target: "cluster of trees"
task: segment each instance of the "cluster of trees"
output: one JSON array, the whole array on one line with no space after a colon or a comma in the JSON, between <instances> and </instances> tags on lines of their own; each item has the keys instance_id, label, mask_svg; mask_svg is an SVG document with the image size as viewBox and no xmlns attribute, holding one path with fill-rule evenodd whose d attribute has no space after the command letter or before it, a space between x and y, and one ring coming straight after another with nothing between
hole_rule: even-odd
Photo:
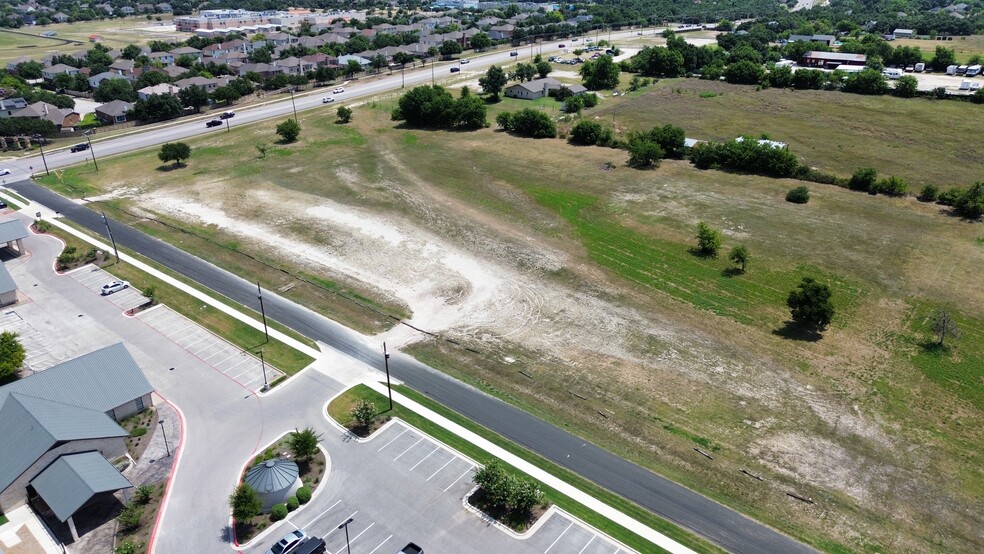
<instances>
[{"instance_id":1,"label":"cluster of trees","mask_svg":"<svg viewBox=\"0 0 984 554\"><path fill-rule=\"evenodd\" d=\"M611 56L605 55L594 60L585 62L581 67L579 71L582 78L583 85L590 90L604 90L613 89L618 87L621 69L618 64L616 64Z\"/></svg>"},{"instance_id":2,"label":"cluster of trees","mask_svg":"<svg viewBox=\"0 0 984 554\"><path fill-rule=\"evenodd\" d=\"M878 180L877 175L877 171L872 168L859 168L852 175L847 184L847 188L857 191L866 192L873 195L878 194L882 194L890 196L905 196L908 191L908 187L905 181L901 177L892 176Z\"/></svg>"},{"instance_id":3,"label":"cluster of trees","mask_svg":"<svg viewBox=\"0 0 984 554\"><path fill-rule=\"evenodd\" d=\"M586 145L609 146L614 142L613 132L611 128L596 121L586 119L582 119L577 122L571 130L568 136L568 142L577 145Z\"/></svg>"},{"instance_id":4,"label":"cluster of trees","mask_svg":"<svg viewBox=\"0 0 984 554\"><path fill-rule=\"evenodd\" d=\"M713 143L707 142L698 144L691 149L690 158L694 165L701 169L716 168L748 173L760 174L780 178L792 177L800 164L794 155L784 148L779 148L767 143L760 144L758 140L742 136L743 140L734 140L722 143Z\"/></svg>"},{"instance_id":5,"label":"cluster of trees","mask_svg":"<svg viewBox=\"0 0 984 554\"><path fill-rule=\"evenodd\" d=\"M696 237L697 241L697 245L692 252L700 256L713 258L718 255L723 240L720 232L712 228L703 221L698 223L698 228ZM748 248L744 245L737 245L731 251L728 256L731 261L736 264L738 271L744 273L750 260L750 253Z\"/></svg>"},{"instance_id":6,"label":"cluster of trees","mask_svg":"<svg viewBox=\"0 0 984 554\"><path fill-rule=\"evenodd\" d=\"M474 477L474 482L480 487L489 506L505 512L509 521L525 521L535 507L542 504L544 499L543 493L535 481L529 478L518 477L507 472L498 460L493 460L477 471Z\"/></svg>"},{"instance_id":7,"label":"cluster of trees","mask_svg":"<svg viewBox=\"0 0 984 554\"><path fill-rule=\"evenodd\" d=\"M660 126L647 131L639 131L630 133L627 142L627 147L630 155L629 164L634 167L644 168L658 166L661 159L668 158L681 159L686 155L685 144L685 134L682 128L671 125Z\"/></svg>"},{"instance_id":8,"label":"cluster of trees","mask_svg":"<svg viewBox=\"0 0 984 554\"><path fill-rule=\"evenodd\" d=\"M973 220L980 219L984 214L984 182L978 182L966 189L957 187L942 192L939 187L931 184L925 185L917 197L920 202L936 202L942 205L953 206L955 214Z\"/></svg>"},{"instance_id":9,"label":"cluster of trees","mask_svg":"<svg viewBox=\"0 0 984 554\"><path fill-rule=\"evenodd\" d=\"M557 134L556 125L550 116L544 112L530 108L526 108L514 113L504 111L496 116L496 122L499 127L512 134L519 136L533 138L555 138Z\"/></svg>"},{"instance_id":10,"label":"cluster of trees","mask_svg":"<svg viewBox=\"0 0 984 554\"><path fill-rule=\"evenodd\" d=\"M437 85L415 87L400 97L397 108L391 114L392 119L405 121L408 126L414 127L448 129L476 129L488 126L485 103L480 97L471 94L468 88L464 87L459 98L455 99L449 91Z\"/></svg>"}]
</instances>

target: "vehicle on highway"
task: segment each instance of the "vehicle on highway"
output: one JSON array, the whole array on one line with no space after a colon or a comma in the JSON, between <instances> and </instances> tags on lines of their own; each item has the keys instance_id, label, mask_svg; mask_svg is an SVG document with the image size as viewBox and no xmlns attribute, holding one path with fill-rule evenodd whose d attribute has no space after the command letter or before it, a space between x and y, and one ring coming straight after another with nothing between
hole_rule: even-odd
<instances>
[{"instance_id":1,"label":"vehicle on highway","mask_svg":"<svg viewBox=\"0 0 984 554\"><path fill-rule=\"evenodd\" d=\"M517 57L519 52L513 51L511 52L510 53L510 57Z\"/></svg>"},{"instance_id":2,"label":"vehicle on highway","mask_svg":"<svg viewBox=\"0 0 984 554\"><path fill-rule=\"evenodd\" d=\"M346 90L342 87L338 87L333 90L333 94L337 94L342 93Z\"/></svg>"},{"instance_id":3,"label":"vehicle on highway","mask_svg":"<svg viewBox=\"0 0 984 554\"><path fill-rule=\"evenodd\" d=\"M330 103L335 101L335 99L331 97L323 97L322 99L322 103Z\"/></svg>"},{"instance_id":4,"label":"vehicle on highway","mask_svg":"<svg viewBox=\"0 0 984 554\"><path fill-rule=\"evenodd\" d=\"M559 44L558 47L560 48L564 48L567 46L564 44Z\"/></svg>"},{"instance_id":5,"label":"vehicle on highway","mask_svg":"<svg viewBox=\"0 0 984 554\"><path fill-rule=\"evenodd\" d=\"M231 118L235 116L235 112L231 111L226 111L220 115L220 119L227 119Z\"/></svg>"},{"instance_id":6,"label":"vehicle on highway","mask_svg":"<svg viewBox=\"0 0 984 554\"><path fill-rule=\"evenodd\" d=\"M451 74L452 73L460 72L460 68L458 67L451 67L450 70Z\"/></svg>"},{"instance_id":7,"label":"vehicle on highway","mask_svg":"<svg viewBox=\"0 0 984 554\"><path fill-rule=\"evenodd\" d=\"M578 42L579 39L575 37L570 40L573 42Z\"/></svg>"},{"instance_id":8,"label":"vehicle on highway","mask_svg":"<svg viewBox=\"0 0 984 554\"><path fill-rule=\"evenodd\" d=\"M423 549L414 543L409 543L399 551L395 554L424 554Z\"/></svg>"},{"instance_id":9,"label":"vehicle on highway","mask_svg":"<svg viewBox=\"0 0 984 554\"><path fill-rule=\"evenodd\" d=\"M73 153L84 151L89 149L89 145L86 143L80 143L71 147L70 150Z\"/></svg>"},{"instance_id":10,"label":"vehicle on highway","mask_svg":"<svg viewBox=\"0 0 984 554\"><path fill-rule=\"evenodd\" d=\"M463 59L459 61L459 64L462 65L470 63L470 60L468 59Z\"/></svg>"},{"instance_id":11,"label":"vehicle on highway","mask_svg":"<svg viewBox=\"0 0 984 554\"><path fill-rule=\"evenodd\" d=\"M218 119L215 119L211 120L206 123L206 127L209 128L213 127L220 126L223 124L222 120Z\"/></svg>"},{"instance_id":12,"label":"vehicle on highway","mask_svg":"<svg viewBox=\"0 0 984 554\"><path fill-rule=\"evenodd\" d=\"M266 554L289 554L293 552L307 536L303 529L298 529L289 533L282 538L267 551Z\"/></svg>"},{"instance_id":13,"label":"vehicle on highway","mask_svg":"<svg viewBox=\"0 0 984 554\"><path fill-rule=\"evenodd\" d=\"M130 284L126 281L117 280L105 285L101 289L101 295L106 296L125 289L129 288Z\"/></svg>"},{"instance_id":14,"label":"vehicle on highway","mask_svg":"<svg viewBox=\"0 0 984 554\"><path fill-rule=\"evenodd\" d=\"M9 169L5 168L0 168L0 176L3 176L8 175L12 172Z\"/></svg>"}]
</instances>

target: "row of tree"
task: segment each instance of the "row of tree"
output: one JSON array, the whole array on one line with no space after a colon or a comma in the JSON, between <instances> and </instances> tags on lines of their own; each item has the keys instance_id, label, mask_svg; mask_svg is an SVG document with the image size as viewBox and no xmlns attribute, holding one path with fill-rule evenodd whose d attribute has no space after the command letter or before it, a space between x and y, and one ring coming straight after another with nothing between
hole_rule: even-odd
<instances>
[{"instance_id":1,"label":"row of tree","mask_svg":"<svg viewBox=\"0 0 984 554\"><path fill-rule=\"evenodd\" d=\"M403 121L411 127L442 129L476 129L488 126L485 102L479 97L470 93L468 87L463 87L459 98L455 99L449 91L438 85L427 85L415 87L400 97L397 108L392 111L391 116L392 120Z\"/></svg>"}]
</instances>

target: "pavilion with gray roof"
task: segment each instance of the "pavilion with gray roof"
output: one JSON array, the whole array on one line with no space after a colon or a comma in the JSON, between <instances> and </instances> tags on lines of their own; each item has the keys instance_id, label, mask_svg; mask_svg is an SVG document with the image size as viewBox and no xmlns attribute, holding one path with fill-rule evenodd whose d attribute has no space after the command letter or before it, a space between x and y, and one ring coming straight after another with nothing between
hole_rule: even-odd
<instances>
[{"instance_id":1,"label":"pavilion with gray roof","mask_svg":"<svg viewBox=\"0 0 984 554\"><path fill-rule=\"evenodd\" d=\"M24 252L22 241L29 235L23 223L15 219L0 222L0 247L4 245L22 255Z\"/></svg>"}]
</instances>

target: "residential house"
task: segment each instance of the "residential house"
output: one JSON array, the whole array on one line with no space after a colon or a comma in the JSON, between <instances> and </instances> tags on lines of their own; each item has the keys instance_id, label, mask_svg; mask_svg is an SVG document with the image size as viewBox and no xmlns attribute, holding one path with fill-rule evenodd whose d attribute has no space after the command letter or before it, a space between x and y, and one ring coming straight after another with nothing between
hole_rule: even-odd
<instances>
[{"instance_id":1,"label":"residential house","mask_svg":"<svg viewBox=\"0 0 984 554\"><path fill-rule=\"evenodd\" d=\"M239 66L237 70L239 76L243 76L249 73L257 73L263 78L269 78L284 73L284 69L267 63L244 63Z\"/></svg>"},{"instance_id":2,"label":"residential house","mask_svg":"<svg viewBox=\"0 0 984 554\"><path fill-rule=\"evenodd\" d=\"M115 100L101 105L95 108L95 115L103 124L110 125L127 122L127 113L133 109L134 104L120 100Z\"/></svg>"},{"instance_id":3,"label":"residential house","mask_svg":"<svg viewBox=\"0 0 984 554\"><path fill-rule=\"evenodd\" d=\"M109 70L116 72L121 75L134 75L134 69L136 65L134 61L120 58L113 61L113 63L109 66Z\"/></svg>"},{"instance_id":4,"label":"residential house","mask_svg":"<svg viewBox=\"0 0 984 554\"><path fill-rule=\"evenodd\" d=\"M174 8L168 3L159 3L155 5L156 11L160 13L172 13Z\"/></svg>"},{"instance_id":5,"label":"residential house","mask_svg":"<svg viewBox=\"0 0 984 554\"><path fill-rule=\"evenodd\" d=\"M492 40L506 40L511 39L515 26L510 24L509 24L495 26L490 28L488 34Z\"/></svg>"},{"instance_id":6,"label":"residential house","mask_svg":"<svg viewBox=\"0 0 984 554\"><path fill-rule=\"evenodd\" d=\"M23 97L16 97L14 98L4 98L0 99L0 117L11 117L14 112L27 107L28 103Z\"/></svg>"},{"instance_id":7,"label":"residential house","mask_svg":"<svg viewBox=\"0 0 984 554\"><path fill-rule=\"evenodd\" d=\"M895 29L892 34L898 39L901 38L912 38L917 33L912 29Z\"/></svg>"},{"instance_id":8,"label":"residential house","mask_svg":"<svg viewBox=\"0 0 984 554\"><path fill-rule=\"evenodd\" d=\"M289 57L283 59L274 61L273 65L277 67L283 68L284 72L290 75L302 75L309 71L313 70L315 66L313 63L294 57Z\"/></svg>"},{"instance_id":9,"label":"residential house","mask_svg":"<svg viewBox=\"0 0 984 554\"><path fill-rule=\"evenodd\" d=\"M349 61L355 61L360 64L363 68L371 64L371 60L357 55L344 55L338 57L338 64L342 67L346 67Z\"/></svg>"},{"instance_id":10,"label":"residential house","mask_svg":"<svg viewBox=\"0 0 984 554\"><path fill-rule=\"evenodd\" d=\"M152 71L156 71L161 72L167 75L172 79L176 78L186 72L188 69L175 65L159 68L151 68Z\"/></svg>"},{"instance_id":11,"label":"residential house","mask_svg":"<svg viewBox=\"0 0 984 554\"><path fill-rule=\"evenodd\" d=\"M316 67L338 66L338 58L319 52L314 54L304 56L300 59L313 64Z\"/></svg>"},{"instance_id":12,"label":"residential house","mask_svg":"<svg viewBox=\"0 0 984 554\"><path fill-rule=\"evenodd\" d=\"M124 6L119 9L120 13L121 13L127 16L130 16L136 13L136 11L133 7L129 6Z\"/></svg>"},{"instance_id":13,"label":"residential house","mask_svg":"<svg viewBox=\"0 0 984 554\"><path fill-rule=\"evenodd\" d=\"M90 77L88 78L89 86L94 89L98 88L103 81L114 79L121 79L129 82L133 79L116 72L110 71L106 71Z\"/></svg>"},{"instance_id":14,"label":"residential house","mask_svg":"<svg viewBox=\"0 0 984 554\"><path fill-rule=\"evenodd\" d=\"M227 76L215 78L206 78L198 76L178 80L173 84L180 89L183 89L189 86L195 85L204 89L208 92L212 92L217 88L228 85L228 84L231 79Z\"/></svg>"},{"instance_id":15,"label":"residential house","mask_svg":"<svg viewBox=\"0 0 984 554\"><path fill-rule=\"evenodd\" d=\"M297 44L304 47L314 49L318 49L327 43L326 39L322 36L308 37L310 36L303 36L298 39Z\"/></svg>"},{"instance_id":16,"label":"residential house","mask_svg":"<svg viewBox=\"0 0 984 554\"><path fill-rule=\"evenodd\" d=\"M51 122L60 130L64 128L71 128L77 125L81 119L79 114L70 108L59 108L54 105L39 101L24 108L13 112L9 117L21 117L35 119L43 119Z\"/></svg>"},{"instance_id":17,"label":"residential house","mask_svg":"<svg viewBox=\"0 0 984 554\"><path fill-rule=\"evenodd\" d=\"M70 17L62 12L58 12L50 16L50 19L58 23L63 23L69 21Z\"/></svg>"},{"instance_id":18,"label":"residential house","mask_svg":"<svg viewBox=\"0 0 984 554\"><path fill-rule=\"evenodd\" d=\"M548 96L550 90L560 88L564 85L554 78L548 77L527 82L517 83L509 86L504 89L504 95L507 97L521 99L535 99Z\"/></svg>"},{"instance_id":19,"label":"residential house","mask_svg":"<svg viewBox=\"0 0 984 554\"><path fill-rule=\"evenodd\" d=\"M176 62L181 56L189 56L200 62L203 57L203 53L201 50L187 46L185 46L172 49L170 52Z\"/></svg>"},{"instance_id":20,"label":"residential house","mask_svg":"<svg viewBox=\"0 0 984 554\"><path fill-rule=\"evenodd\" d=\"M164 66L174 65L175 59L173 54L169 52L151 52L147 56L151 63L158 63Z\"/></svg>"},{"instance_id":21,"label":"residential house","mask_svg":"<svg viewBox=\"0 0 984 554\"><path fill-rule=\"evenodd\" d=\"M8 72L15 73L19 64L34 61L30 56L22 56L8 62L6 67Z\"/></svg>"},{"instance_id":22,"label":"residential house","mask_svg":"<svg viewBox=\"0 0 984 554\"><path fill-rule=\"evenodd\" d=\"M123 344L119 343L70 360L6 385L0 388L0 443L7 447L0 449L0 511L8 512L29 502L36 506L45 506L76 535L72 516L94 497L132 486L109 461L126 455L125 439L130 435L117 422L151 406L153 388ZM39 497L44 503L33 503Z\"/></svg>"},{"instance_id":23,"label":"residential house","mask_svg":"<svg viewBox=\"0 0 984 554\"><path fill-rule=\"evenodd\" d=\"M57 64L52 66L44 68L42 72L42 75L44 79L49 81L54 79L58 75L63 73L74 76L80 72L80 69L64 64Z\"/></svg>"},{"instance_id":24,"label":"residential house","mask_svg":"<svg viewBox=\"0 0 984 554\"><path fill-rule=\"evenodd\" d=\"M281 32L265 33L265 41L276 46L286 46L293 42L297 42L297 37Z\"/></svg>"},{"instance_id":25,"label":"residential house","mask_svg":"<svg viewBox=\"0 0 984 554\"><path fill-rule=\"evenodd\" d=\"M147 100L150 96L157 95L169 95L174 96L179 92L179 88L169 83L162 83L157 85L142 88L137 91L138 98L142 100Z\"/></svg>"}]
</instances>

